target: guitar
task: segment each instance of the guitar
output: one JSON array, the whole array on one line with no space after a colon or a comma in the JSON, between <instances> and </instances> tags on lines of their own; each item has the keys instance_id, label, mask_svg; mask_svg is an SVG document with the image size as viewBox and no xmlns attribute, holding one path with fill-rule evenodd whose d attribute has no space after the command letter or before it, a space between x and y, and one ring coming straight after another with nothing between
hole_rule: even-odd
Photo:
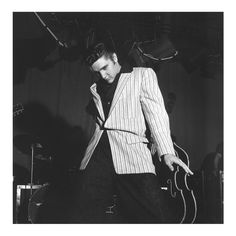
<instances>
[{"instance_id":1,"label":"guitar","mask_svg":"<svg viewBox=\"0 0 236 236\"><path fill-rule=\"evenodd\" d=\"M158 168L157 172L160 177L160 182L166 199L169 206L172 211L173 219L172 218L173 223L194 223L196 219L197 213L197 204L196 199L193 191L189 185L189 178L190 178L182 168L177 165L174 166L174 171L170 171L168 167L162 163L161 163ZM186 152L180 147L176 143L172 143L174 144L175 152L176 156L179 158L189 167L189 158Z\"/></svg>"}]
</instances>

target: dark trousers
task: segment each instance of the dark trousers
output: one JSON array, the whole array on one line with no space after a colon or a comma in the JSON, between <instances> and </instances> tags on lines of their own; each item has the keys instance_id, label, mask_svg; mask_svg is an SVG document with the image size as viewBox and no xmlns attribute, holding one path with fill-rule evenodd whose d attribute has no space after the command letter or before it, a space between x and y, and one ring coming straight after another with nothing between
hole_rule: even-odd
<instances>
[{"instance_id":1,"label":"dark trousers","mask_svg":"<svg viewBox=\"0 0 236 236\"><path fill-rule=\"evenodd\" d=\"M79 215L77 219L79 223L168 223L168 216L169 212L166 204L164 200L162 191L158 182L158 177L152 173L132 174L125 174L119 175L115 173L111 155L104 155L104 151L101 145L98 145L86 169L82 171L80 191L78 202L79 205L76 209ZM110 215L106 213L107 207L111 205L113 194L117 195L117 206L116 210L118 213L115 218L111 222L109 217Z\"/></svg>"}]
</instances>

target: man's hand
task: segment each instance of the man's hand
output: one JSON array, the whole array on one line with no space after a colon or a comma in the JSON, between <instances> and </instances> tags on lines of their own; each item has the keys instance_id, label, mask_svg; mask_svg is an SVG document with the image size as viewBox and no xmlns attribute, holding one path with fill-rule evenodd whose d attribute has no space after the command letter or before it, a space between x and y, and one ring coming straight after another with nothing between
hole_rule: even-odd
<instances>
[{"instance_id":1,"label":"man's hand","mask_svg":"<svg viewBox=\"0 0 236 236\"><path fill-rule=\"evenodd\" d=\"M193 172L189 169L187 165L177 157L171 154L166 154L163 156L163 160L167 166L168 166L171 171L175 170L174 169L173 164L176 164L183 168L187 174L189 174L193 175Z\"/></svg>"}]
</instances>

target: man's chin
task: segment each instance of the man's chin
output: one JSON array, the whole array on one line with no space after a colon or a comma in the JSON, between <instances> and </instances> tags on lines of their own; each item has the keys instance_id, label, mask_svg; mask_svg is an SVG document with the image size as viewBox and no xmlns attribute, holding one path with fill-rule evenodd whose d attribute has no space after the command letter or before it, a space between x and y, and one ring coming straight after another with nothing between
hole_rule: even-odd
<instances>
[{"instance_id":1,"label":"man's chin","mask_svg":"<svg viewBox=\"0 0 236 236\"><path fill-rule=\"evenodd\" d=\"M104 80L108 83L111 84L114 80L115 79L113 79Z\"/></svg>"}]
</instances>

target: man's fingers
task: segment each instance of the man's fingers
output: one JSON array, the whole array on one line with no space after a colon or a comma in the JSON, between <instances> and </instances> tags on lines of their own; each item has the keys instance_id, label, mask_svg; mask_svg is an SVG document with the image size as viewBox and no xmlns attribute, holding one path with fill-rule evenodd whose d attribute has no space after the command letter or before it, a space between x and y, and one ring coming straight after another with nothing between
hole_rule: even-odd
<instances>
[{"instance_id":1,"label":"man's fingers","mask_svg":"<svg viewBox=\"0 0 236 236\"><path fill-rule=\"evenodd\" d=\"M187 174L193 175L193 173L189 168L182 160L177 157L173 155L169 155L167 153L164 157L165 163L169 168L172 172L174 169L173 164L177 164L178 165L182 168L184 169Z\"/></svg>"},{"instance_id":2,"label":"man's fingers","mask_svg":"<svg viewBox=\"0 0 236 236\"><path fill-rule=\"evenodd\" d=\"M172 164L168 164L169 169L172 171L174 171L174 166L173 168Z\"/></svg>"},{"instance_id":3,"label":"man's fingers","mask_svg":"<svg viewBox=\"0 0 236 236\"><path fill-rule=\"evenodd\" d=\"M176 158L174 162L175 163L182 167L185 171L188 175L189 174L193 175L193 173L189 168L184 162L177 158ZM172 168L170 169L173 170L173 166L171 165Z\"/></svg>"},{"instance_id":4,"label":"man's fingers","mask_svg":"<svg viewBox=\"0 0 236 236\"><path fill-rule=\"evenodd\" d=\"M186 164L179 159L178 160L177 164L178 164L184 169L186 173L193 175L193 173Z\"/></svg>"}]
</instances>

